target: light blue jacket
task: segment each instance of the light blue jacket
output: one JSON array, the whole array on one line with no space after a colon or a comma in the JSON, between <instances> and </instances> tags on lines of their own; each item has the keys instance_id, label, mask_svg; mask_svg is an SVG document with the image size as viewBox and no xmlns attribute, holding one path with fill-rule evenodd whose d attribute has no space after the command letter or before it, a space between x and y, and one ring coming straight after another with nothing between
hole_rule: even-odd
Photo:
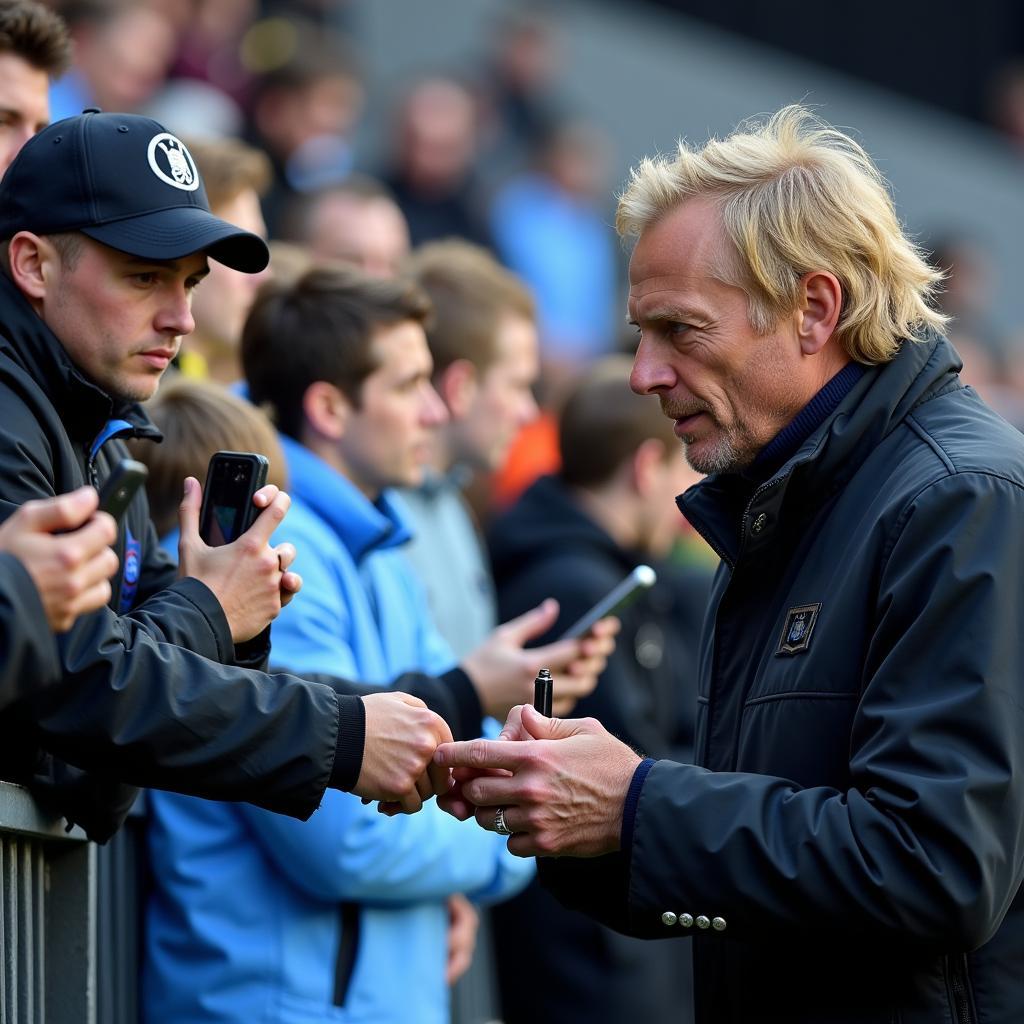
<instances>
[{"instance_id":1,"label":"light blue jacket","mask_svg":"<svg viewBox=\"0 0 1024 1024\"><path fill-rule=\"evenodd\" d=\"M387 819L355 797L330 790L309 822L301 822L245 805L222 804L154 792L151 845L156 886L148 921L144 994L148 1021L306 1024L315 1021L369 1024L447 1024L449 1016L445 973L448 895L461 891L480 901L502 900L520 890L533 874L533 862L509 856L503 840L469 822L461 824L431 804L418 814ZM405 670L443 671L454 660L429 620L423 593L398 547L409 537L397 507L386 495L375 504L310 452L285 439L294 505L273 542L292 541L299 552L294 567L304 578L304 589L273 625L273 663L299 671L327 672L383 683ZM347 986L343 963L353 964Z\"/></svg>"}]
</instances>

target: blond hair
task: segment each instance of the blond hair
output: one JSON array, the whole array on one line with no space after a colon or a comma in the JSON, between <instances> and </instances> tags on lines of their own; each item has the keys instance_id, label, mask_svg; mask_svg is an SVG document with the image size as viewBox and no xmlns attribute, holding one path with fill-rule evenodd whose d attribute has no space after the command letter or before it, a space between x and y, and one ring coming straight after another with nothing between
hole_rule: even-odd
<instances>
[{"instance_id":1,"label":"blond hair","mask_svg":"<svg viewBox=\"0 0 1024 1024\"><path fill-rule=\"evenodd\" d=\"M687 199L709 196L719 204L726 233L737 255L736 268L724 268L727 281L746 291L751 327L763 334L797 308L801 276L816 269L832 272L842 285L843 304L835 335L851 358L866 365L890 361L903 338L919 338L928 330L941 330L948 319L930 305L943 274L931 267L900 225L884 179L861 145L799 105L784 107L762 123L746 122L724 139L712 139L698 150L680 141L676 158L646 158L632 170L630 181L619 199L616 226L621 236L633 236Z\"/></svg>"}]
</instances>

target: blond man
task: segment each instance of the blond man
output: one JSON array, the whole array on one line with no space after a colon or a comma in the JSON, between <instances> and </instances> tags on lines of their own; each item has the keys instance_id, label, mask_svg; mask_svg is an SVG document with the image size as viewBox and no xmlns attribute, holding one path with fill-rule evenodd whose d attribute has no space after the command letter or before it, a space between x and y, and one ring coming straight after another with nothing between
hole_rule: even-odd
<instances>
[{"instance_id":1,"label":"blond man","mask_svg":"<svg viewBox=\"0 0 1024 1024\"><path fill-rule=\"evenodd\" d=\"M630 263L629 315L639 332L631 386L658 399L692 466L710 476L683 496L679 506L723 558L704 629L694 765L643 759L591 721L557 721L514 709L502 743L441 747L443 764L508 769L509 777L465 777L449 806L489 828L507 828L515 852L571 855L542 862L541 873L564 901L632 935L692 938L698 1024L1018 1021L1024 1018L1024 929L1017 891L1024 865L1024 635L1019 625L1024 596L1024 439L959 381L960 362L929 302L938 280L900 228L883 179L860 145L798 106L725 137L639 164L619 203L618 230L637 239Z\"/></svg>"}]
</instances>

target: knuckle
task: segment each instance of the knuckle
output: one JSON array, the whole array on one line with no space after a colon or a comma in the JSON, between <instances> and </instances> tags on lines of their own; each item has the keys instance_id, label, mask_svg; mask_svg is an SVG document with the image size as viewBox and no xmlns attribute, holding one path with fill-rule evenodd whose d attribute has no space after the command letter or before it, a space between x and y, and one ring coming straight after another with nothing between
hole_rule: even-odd
<instances>
[{"instance_id":1,"label":"knuckle","mask_svg":"<svg viewBox=\"0 0 1024 1024\"><path fill-rule=\"evenodd\" d=\"M525 804L543 804L546 796L546 787L537 781L529 779L521 783L519 790L520 801Z\"/></svg>"},{"instance_id":2,"label":"knuckle","mask_svg":"<svg viewBox=\"0 0 1024 1024\"><path fill-rule=\"evenodd\" d=\"M543 856L553 854L557 851L557 846L552 836L548 832L541 831L532 834L533 844L538 854Z\"/></svg>"},{"instance_id":3,"label":"knuckle","mask_svg":"<svg viewBox=\"0 0 1024 1024\"><path fill-rule=\"evenodd\" d=\"M487 763L487 747L485 741L477 739L470 742L467 754L467 759L471 767L484 767Z\"/></svg>"}]
</instances>

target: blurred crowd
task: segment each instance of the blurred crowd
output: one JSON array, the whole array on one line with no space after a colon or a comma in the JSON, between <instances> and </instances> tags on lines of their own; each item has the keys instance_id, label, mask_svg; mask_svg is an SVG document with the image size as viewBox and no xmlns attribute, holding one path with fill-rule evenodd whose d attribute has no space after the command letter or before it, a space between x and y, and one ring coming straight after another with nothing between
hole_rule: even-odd
<instances>
[{"instance_id":1,"label":"blurred crowd","mask_svg":"<svg viewBox=\"0 0 1024 1024\"><path fill-rule=\"evenodd\" d=\"M50 88L52 121L93 109L149 115L185 141L202 177L213 214L270 240L272 260L264 272L249 275L214 261L192 304L195 326L149 411L168 441L158 453L140 444L136 455L150 463L150 503L158 531L173 554L181 477L201 474L212 450L236 448L268 452L303 511L289 520L307 590L274 628L277 659L290 670L347 672L373 683L410 669L439 672L484 640L499 623L557 595L563 612L532 640L548 642L642 559L658 566L660 584L624 617L621 646L600 683L575 706L653 757L689 758L695 698L689 682L714 556L677 513L671 499L698 478L679 457L670 422L626 387L633 339L622 321L624 257L612 228L612 141L568 103L559 79L558 21L540 6L510 9L496 24L484 59L410 81L391 112L383 155L362 152L359 129L367 96L345 4L323 0L67 0L51 4L68 23L74 63ZM581 916L568 915L484 834L470 851L457 837L424 839L413 832L410 848L430 841L451 872L427 893L449 927L446 971L425 984L475 979L453 1002L459 1024L504 1017L507 1023L684 1019L690 984L673 949L644 949ZM294 956L333 959L322 971L361 992L345 947L325 952L319 940L333 933L309 904L341 913L341 936L359 935L356 906L421 900L430 875L379 869L400 848L375 838L351 796L315 821L361 832L363 845L329 853L367 887L350 891L331 878L318 885L306 831L291 831L267 811L216 809L195 797L157 794L151 805L156 886L146 969L150 1019L206 983L200 954L183 946L210 938L199 924L181 925L198 893L245 938L247 906L229 905L230 877L240 878L300 923ZM988 254L972 238L957 234L930 240L935 262L947 275L942 301L969 382L1017 426L1024 426L1024 378L1015 355L1022 340L996 328L987 314ZM331 352L333 337L361 326L363 341L410 328L392 369L415 419L415 444L385 449L398 420L360 390L370 371ZM398 923L364 915L361 947L379 957L374 983L386 985L388 954L398 962L417 941L430 950L429 928L412 913ZM279 852L238 866L238 849L251 830L271 837ZM323 624L338 611L364 620L343 645ZM478 912L460 895L476 885L474 904L499 903L472 950ZM410 638L428 620L431 634L412 648L387 633L402 618ZM1004 121L1019 136L1023 122L1008 83ZM341 475L369 501L338 487Z\"/></svg>"}]
</instances>

